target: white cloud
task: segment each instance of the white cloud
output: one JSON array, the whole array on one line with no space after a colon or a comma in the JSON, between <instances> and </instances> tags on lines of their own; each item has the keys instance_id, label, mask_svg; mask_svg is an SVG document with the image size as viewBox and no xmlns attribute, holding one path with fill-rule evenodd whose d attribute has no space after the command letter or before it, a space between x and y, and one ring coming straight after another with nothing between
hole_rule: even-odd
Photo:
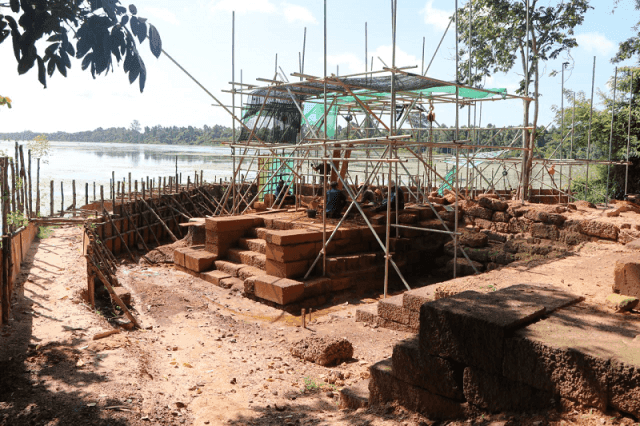
<instances>
[{"instance_id":1,"label":"white cloud","mask_svg":"<svg viewBox=\"0 0 640 426\"><path fill-rule=\"evenodd\" d=\"M297 21L304 23L310 23L314 24L318 22L313 15L310 10L302 6L292 4L284 2L282 3L283 11L285 17L290 24Z\"/></svg>"},{"instance_id":2,"label":"white cloud","mask_svg":"<svg viewBox=\"0 0 640 426\"><path fill-rule=\"evenodd\" d=\"M264 13L273 13L276 11L276 7L268 0L219 0L214 3L212 7L213 10L220 10L228 12L235 11L239 13L249 13L253 12Z\"/></svg>"},{"instance_id":3,"label":"white cloud","mask_svg":"<svg viewBox=\"0 0 640 426\"><path fill-rule=\"evenodd\" d=\"M365 71L364 61L362 59L351 53L342 53L344 54L332 55L327 55L327 62L331 67L328 71L329 73L333 73L335 69L336 65L341 67L341 75L360 73Z\"/></svg>"},{"instance_id":4,"label":"white cloud","mask_svg":"<svg viewBox=\"0 0 640 426\"><path fill-rule=\"evenodd\" d=\"M379 46L371 55L374 57L374 70L380 69L385 66L380 61L381 58L388 67L392 66L392 45ZM407 53L396 46L396 56L395 61L396 67L419 65L421 61L415 56Z\"/></svg>"},{"instance_id":5,"label":"white cloud","mask_svg":"<svg viewBox=\"0 0 640 426\"><path fill-rule=\"evenodd\" d=\"M181 23L173 12L166 8L145 7L145 12L148 11L151 15L167 22L174 25L178 25Z\"/></svg>"},{"instance_id":6,"label":"white cloud","mask_svg":"<svg viewBox=\"0 0 640 426\"><path fill-rule=\"evenodd\" d=\"M424 20L425 24L432 26L439 30L445 30L448 25L450 17L453 13L453 11L442 10L433 7L433 0L428 0L425 5L425 7L419 12L424 15Z\"/></svg>"},{"instance_id":7,"label":"white cloud","mask_svg":"<svg viewBox=\"0 0 640 426\"><path fill-rule=\"evenodd\" d=\"M596 53L605 56L609 55L615 51L616 47L615 43L610 40L603 34L596 32L577 34L575 37L578 43L579 47L584 49L588 52Z\"/></svg>"}]
</instances>

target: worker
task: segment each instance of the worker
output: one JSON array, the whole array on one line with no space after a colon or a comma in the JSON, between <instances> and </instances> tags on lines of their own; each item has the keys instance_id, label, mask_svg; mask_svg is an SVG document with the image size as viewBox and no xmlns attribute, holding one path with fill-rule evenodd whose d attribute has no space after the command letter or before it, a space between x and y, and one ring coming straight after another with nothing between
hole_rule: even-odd
<instances>
[{"instance_id":1,"label":"worker","mask_svg":"<svg viewBox=\"0 0 640 426\"><path fill-rule=\"evenodd\" d=\"M330 191L327 191L326 200L327 205L326 208L326 213L327 217L332 218L340 218L342 210L346 203L346 196L338 189L338 185L335 181L330 183Z\"/></svg>"},{"instance_id":2,"label":"worker","mask_svg":"<svg viewBox=\"0 0 640 426\"><path fill-rule=\"evenodd\" d=\"M404 194L400 187L396 187L395 181L391 181L390 185L391 187L391 194L389 198L384 198L380 206L375 210L379 212L387 209L387 200L389 200L391 210L396 210L396 198L397 200L397 206L398 210L404 210Z\"/></svg>"},{"instance_id":3,"label":"worker","mask_svg":"<svg viewBox=\"0 0 640 426\"><path fill-rule=\"evenodd\" d=\"M324 187L324 180L327 175L326 169L324 163L317 163L319 164L312 165L312 169L318 173L320 174L320 186L317 190L315 195L320 195L323 193Z\"/></svg>"},{"instance_id":4,"label":"worker","mask_svg":"<svg viewBox=\"0 0 640 426\"><path fill-rule=\"evenodd\" d=\"M369 204L375 204L376 200L376 196L374 192L370 189L369 189L367 184L361 183L359 186L359 192L362 194L361 199L361 204L365 205Z\"/></svg>"},{"instance_id":5,"label":"worker","mask_svg":"<svg viewBox=\"0 0 640 426\"><path fill-rule=\"evenodd\" d=\"M285 184L284 179L280 179L276 187L275 192L276 200L276 204L279 204L284 197L284 204L288 204L295 203L295 197L290 194L289 184Z\"/></svg>"}]
</instances>

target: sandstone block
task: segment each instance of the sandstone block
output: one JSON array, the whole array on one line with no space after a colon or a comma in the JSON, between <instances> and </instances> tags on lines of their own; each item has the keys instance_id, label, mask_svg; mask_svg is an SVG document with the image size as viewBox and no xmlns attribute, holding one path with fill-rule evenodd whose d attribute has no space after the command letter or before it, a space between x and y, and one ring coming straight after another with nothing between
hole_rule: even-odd
<instances>
[{"instance_id":1,"label":"sandstone block","mask_svg":"<svg viewBox=\"0 0 640 426\"><path fill-rule=\"evenodd\" d=\"M485 247L488 241L488 237L486 234L478 232L466 230L464 230L461 234L458 239L460 244L470 247Z\"/></svg>"},{"instance_id":2,"label":"sandstone block","mask_svg":"<svg viewBox=\"0 0 640 426\"><path fill-rule=\"evenodd\" d=\"M256 275L254 281L254 295L257 297L274 302L281 305L285 305L297 301L303 296L304 290L304 284L301 282L269 275Z\"/></svg>"},{"instance_id":3,"label":"sandstone block","mask_svg":"<svg viewBox=\"0 0 640 426\"><path fill-rule=\"evenodd\" d=\"M531 225L530 230L531 235L535 238L540 238L553 240L557 240L559 236L559 232L557 227L553 225L541 223L536 222Z\"/></svg>"},{"instance_id":4,"label":"sandstone block","mask_svg":"<svg viewBox=\"0 0 640 426\"><path fill-rule=\"evenodd\" d=\"M427 390L435 394L458 400L464 400L462 384L457 381L463 367L445 359L420 353L418 337L398 342L393 349L392 362L394 374L399 380Z\"/></svg>"},{"instance_id":5,"label":"sandstone block","mask_svg":"<svg viewBox=\"0 0 640 426\"><path fill-rule=\"evenodd\" d=\"M580 224L580 229L582 234L593 236L604 239L617 240L619 228L613 224L609 223L586 220L583 220Z\"/></svg>"},{"instance_id":6,"label":"sandstone block","mask_svg":"<svg viewBox=\"0 0 640 426\"><path fill-rule=\"evenodd\" d=\"M305 275L310 265L310 261L306 260L291 262L280 262L270 259L266 259L266 269L267 274L284 278L294 278L301 277Z\"/></svg>"},{"instance_id":7,"label":"sandstone block","mask_svg":"<svg viewBox=\"0 0 640 426\"><path fill-rule=\"evenodd\" d=\"M185 265L185 254L186 248L179 248L175 250L173 254L174 258L174 264L184 267Z\"/></svg>"},{"instance_id":8,"label":"sandstone block","mask_svg":"<svg viewBox=\"0 0 640 426\"><path fill-rule=\"evenodd\" d=\"M293 229L291 230L271 230L265 234L265 240L269 243L282 246L322 241L322 232L321 232Z\"/></svg>"},{"instance_id":9,"label":"sandstone block","mask_svg":"<svg viewBox=\"0 0 640 426\"><path fill-rule=\"evenodd\" d=\"M613 292L638 298L640 295L640 260L635 256L630 256L622 259L616 260L614 268L614 273Z\"/></svg>"},{"instance_id":10,"label":"sandstone block","mask_svg":"<svg viewBox=\"0 0 640 426\"><path fill-rule=\"evenodd\" d=\"M205 250L202 246L197 250L195 246L184 252L185 262L184 266L188 269L197 272L202 272L211 269L214 265L214 261L217 260L218 256Z\"/></svg>"},{"instance_id":11,"label":"sandstone block","mask_svg":"<svg viewBox=\"0 0 640 426\"><path fill-rule=\"evenodd\" d=\"M232 262L221 260L216 260L214 263L217 269L226 273L233 277L237 277L240 269L247 265L241 264L237 264Z\"/></svg>"},{"instance_id":12,"label":"sandstone block","mask_svg":"<svg viewBox=\"0 0 640 426\"><path fill-rule=\"evenodd\" d=\"M401 293L400 295L389 297L378 302L378 309L377 313L379 317L383 318L406 325L409 325L409 311L403 308L403 296Z\"/></svg>"},{"instance_id":13,"label":"sandstone block","mask_svg":"<svg viewBox=\"0 0 640 426\"><path fill-rule=\"evenodd\" d=\"M364 408L368 406L369 392L368 388L369 384L368 380L354 384L348 387L345 387L340 390L340 401L339 405L340 409L352 409L356 410L360 408Z\"/></svg>"},{"instance_id":14,"label":"sandstone block","mask_svg":"<svg viewBox=\"0 0 640 426\"><path fill-rule=\"evenodd\" d=\"M214 271L209 271L201 273L200 276L202 279L210 283L214 284L218 286L220 285L220 280L222 279L229 278L232 276L224 272L217 270L212 270Z\"/></svg>"},{"instance_id":15,"label":"sandstone block","mask_svg":"<svg viewBox=\"0 0 640 426\"><path fill-rule=\"evenodd\" d=\"M380 405L390 402L396 401L401 405L410 410L419 412L431 419L453 419L462 418L471 414L468 404L437 395L418 387L413 386L396 378L393 373L392 361L388 359L379 362L370 367L371 377L369 385L370 394L369 399L369 405Z\"/></svg>"},{"instance_id":16,"label":"sandstone block","mask_svg":"<svg viewBox=\"0 0 640 426\"><path fill-rule=\"evenodd\" d=\"M251 216L230 216L226 217L208 217L205 221L205 229L217 232L240 231L245 231L254 226L254 218Z\"/></svg>"},{"instance_id":17,"label":"sandstone block","mask_svg":"<svg viewBox=\"0 0 640 426\"><path fill-rule=\"evenodd\" d=\"M628 296L613 293L606 297L606 301L607 305L611 307L614 311L619 312L626 312L631 310L637 306L639 302L639 298Z\"/></svg>"},{"instance_id":18,"label":"sandstone block","mask_svg":"<svg viewBox=\"0 0 640 426\"><path fill-rule=\"evenodd\" d=\"M288 262L297 261L305 259L313 259L317 254L315 242L306 243L293 245L286 245L286 246L269 243L266 244L265 250L266 258L280 262Z\"/></svg>"},{"instance_id":19,"label":"sandstone block","mask_svg":"<svg viewBox=\"0 0 640 426\"><path fill-rule=\"evenodd\" d=\"M479 205L466 206L465 211L466 214L474 217L483 219L487 220L491 220L493 213L493 211L487 208L483 207Z\"/></svg>"},{"instance_id":20,"label":"sandstone block","mask_svg":"<svg viewBox=\"0 0 640 426\"><path fill-rule=\"evenodd\" d=\"M515 411L519 412L535 411L550 408L555 403L551 392L539 390L525 384L509 380L499 375L493 375L468 366L464 371L463 382L464 396L467 402L484 411L494 412Z\"/></svg>"},{"instance_id":21,"label":"sandstone block","mask_svg":"<svg viewBox=\"0 0 640 426\"><path fill-rule=\"evenodd\" d=\"M501 222L508 223L510 220L512 216L507 213L508 212L500 211L494 211L493 215L492 216L492 221L497 222Z\"/></svg>"},{"instance_id":22,"label":"sandstone block","mask_svg":"<svg viewBox=\"0 0 640 426\"><path fill-rule=\"evenodd\" d=\"M499 291L493 293L483 294L472 291L468 291L421 305L420 340L422 353L451 359L464 364L477 367L494 374L501 374L504 349L504 340L507 333L542 316L546 311L545 307L533 301L512 300L510 296Z\"/></svg>"},{"instance_id":23,"label":"sandstone block","mask_svg":"<svg viewBox=\"0 0 640 426\"><path fill-rule=\"evenodd\" d=\"M509 206L506 202L501 200L487 197L482 197L477 200L479 206L495 211L499 211L503 212L507 210Z\"/></svg>"},{"instance_id":24,"label":"sandstone block","mask_svg":"<svg viewBox=\"0 0 640 426\"><path fill-rule=\"evenodd\" d=\"M310 280L304 282L304 298L312 297L325 294L330 292L331 285L331 279L324 277L321 277Z\"/></svg>"},{"instance_id":25,"label":"sandstone block","mask_svg":"<svg viewBox=\"0 0 640 426\"><path fill-rule=\"evenodd\" d=\"M435 286L427 286L415 289L403 293L403 307L408 310L414 312L420 312L420 307L425 303L431 301L435 299Z\"/></svg>"}]
</instances>

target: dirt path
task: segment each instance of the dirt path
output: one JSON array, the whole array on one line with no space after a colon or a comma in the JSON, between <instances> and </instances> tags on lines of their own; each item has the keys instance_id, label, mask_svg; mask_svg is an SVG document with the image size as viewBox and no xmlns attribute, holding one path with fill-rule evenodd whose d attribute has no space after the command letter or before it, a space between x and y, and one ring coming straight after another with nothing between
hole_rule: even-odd
<instances>
[{"instance_id":1,"label":"dirt path","mask_svg":"<svg viewBox=\"0 0 640 426\"><path fill-rule=\"evenodd\" d=\"M19 276L11 323L0 331L0 425L144 425L148 424L231 425L430 425L434 422L389 406L376 410L338 410L338 388L368 379L368 365L390 356L395 343L409 334L367 327L354 321L356 304L375 301L344 300L341 304L315 313L308 330L300 327L298 318L207 283L168 266L157 268L123 262L118 271L122 284L132 292L137 316L145 329L122 333L94 341L93 335L114 329L105 318L82 302L81 293L87 285L80 227L56 229L53 237L35 242ZM627 253L618 245L592 243L564 259L505 268L476 277L463 278L446 283L453 288L491 289L523 282L550 283L587 296L590 301L598 302L610 292L614 259ZM354 346L354 361L326 369L290 356L289 343L313 334L329 334L347 338ZM523 418L504 415L474 419L473 424L518 424L614 424L612 418L601 413L575 411L554 419L545 414ZM326 383L333 369L344 378L333 384Z\"/></svg>"}]
</instances>

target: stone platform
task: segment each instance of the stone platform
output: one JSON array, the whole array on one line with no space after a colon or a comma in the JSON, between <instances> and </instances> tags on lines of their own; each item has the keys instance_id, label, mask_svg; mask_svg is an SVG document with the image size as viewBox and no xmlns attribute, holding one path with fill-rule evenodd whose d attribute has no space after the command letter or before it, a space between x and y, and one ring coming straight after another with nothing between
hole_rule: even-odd
<instances>
[{"instance_id":1,"label":"stone platform","mask_svg":"<svg viewBox=\"0 0 640 426\"><path fill-rule=\"evenodd\" d=\"M480 412L527 411L545 410L566 402L603 410L610 408L638 417L640 413L640 316L636 314L615 314L584 303L580 297L549 287L520 284L492 293L482 294L470 291L423 304L420 309L419 335L395 345L392 357L372 366L369 401L371 405L395 401L409 409L420 412L431 418L448 419L466 417Z\"/></svg>"}]
</instances>

